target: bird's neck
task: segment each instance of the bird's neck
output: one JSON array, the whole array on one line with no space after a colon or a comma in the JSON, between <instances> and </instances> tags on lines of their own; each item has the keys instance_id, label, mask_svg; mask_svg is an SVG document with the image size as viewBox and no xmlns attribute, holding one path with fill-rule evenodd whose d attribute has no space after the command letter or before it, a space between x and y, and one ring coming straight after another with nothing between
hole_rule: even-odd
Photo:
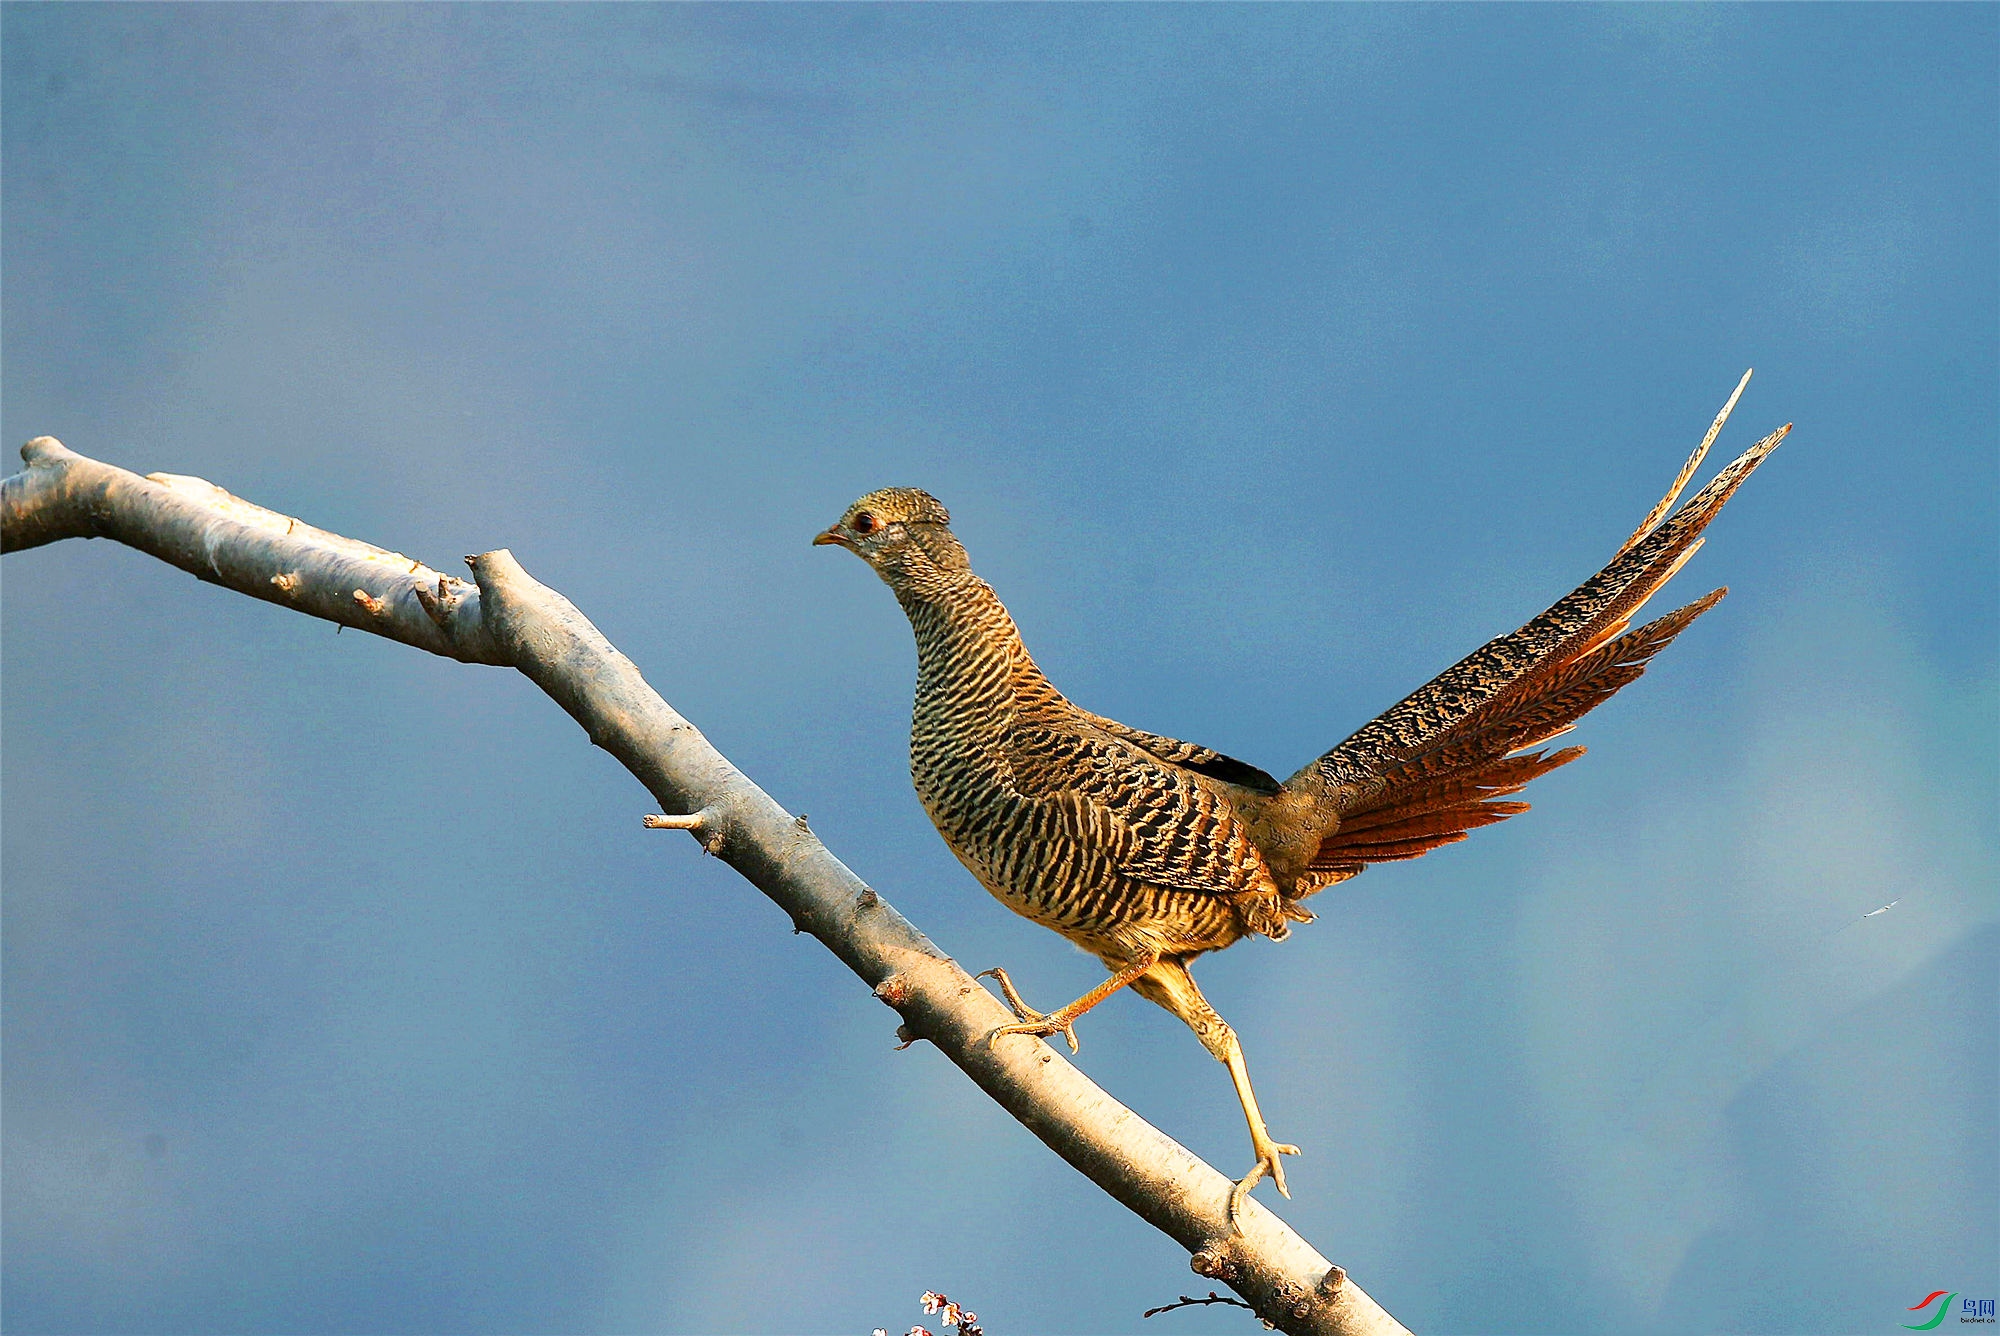
<instances>
[{"instance_id":1,"label":"bird's neck","mask_svg":"<svg viewBox=\"0 0 2000 1336\"><path fill-rule=\"evenodd\" d=\"M918 695L941 692L989 700L993 705L1016 705L1060 698L1025 648L1015 622L991 587L967 570L917 589L899 587L895 592L912 625L918 651Z\"/></svg>"}]
</instances>

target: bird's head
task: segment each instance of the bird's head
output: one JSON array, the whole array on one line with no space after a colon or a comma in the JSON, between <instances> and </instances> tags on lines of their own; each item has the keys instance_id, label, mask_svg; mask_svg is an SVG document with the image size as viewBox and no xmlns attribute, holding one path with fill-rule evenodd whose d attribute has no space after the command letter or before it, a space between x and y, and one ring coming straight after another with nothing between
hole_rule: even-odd
<instances>
[{"instance_id":1,"label":"bird's head","mask_svg":"<svg viewBox=\"0 0 2000 1336\"><path fill-rule=\"evenodd\" d=\"M914 488L885 488L866 494L850 505L840 520L814 538L814 544L843 546L867 562L886 583L900 592L922 593L930 586L969 570L965 550L949 529L949 515L944 506L928 493Z\"/></svg>"}]
</instances>

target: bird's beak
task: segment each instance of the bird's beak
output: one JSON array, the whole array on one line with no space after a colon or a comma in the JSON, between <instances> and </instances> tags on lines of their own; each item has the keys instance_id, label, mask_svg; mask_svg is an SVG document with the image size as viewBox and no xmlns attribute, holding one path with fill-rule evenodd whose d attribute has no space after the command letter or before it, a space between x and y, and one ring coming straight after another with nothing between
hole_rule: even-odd
<instances>
[{"instance_id":1,"label":"bird's beak","mask_svg":"<svg viewBox=\"0 0 2000 1336\"><path fill-rule=\"evenodd\" d=\"M853 550L853 545L842 530L836 525L817 535L813 540L813 545L837 545Z\"/></svg>"}]
</instances>

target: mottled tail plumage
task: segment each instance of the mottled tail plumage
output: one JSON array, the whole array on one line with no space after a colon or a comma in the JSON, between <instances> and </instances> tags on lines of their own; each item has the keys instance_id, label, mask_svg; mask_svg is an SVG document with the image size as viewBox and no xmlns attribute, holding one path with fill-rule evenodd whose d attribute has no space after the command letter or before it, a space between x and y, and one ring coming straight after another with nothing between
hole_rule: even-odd
<instances>
[{"instance_id":1,"label":"mottled tail plumage","mask_svg":"<svg viewBox=\"0 0 2000 1336\"><path fill-rule=\"evenodd\" d=\"M1351 736L1289 781L1320 795L1338 824L1321 840L1307 867L1314 889L1360 872L1367 864L1412 858L1528 809L1526 802L1500 801L1534 779L1583 755L1581 747L1530 751L1570 730L1579 718L1644 673L1648 661L1727 592L1722 589L1631 631L1631 619L1701 546L1701 533L1722 506L1786 435L1789 424L1759 441L1662 522L1729 414L1727 405L1661 502L1603 570L1519 630L1486 644Z\"/></svg>"}]
</instances>

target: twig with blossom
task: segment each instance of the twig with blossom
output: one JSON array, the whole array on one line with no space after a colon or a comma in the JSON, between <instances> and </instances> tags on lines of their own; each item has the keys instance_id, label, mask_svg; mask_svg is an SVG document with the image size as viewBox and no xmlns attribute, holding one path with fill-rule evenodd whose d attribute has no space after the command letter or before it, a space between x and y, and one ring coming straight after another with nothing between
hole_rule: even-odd
<instances>
[{"instance_id":1,"label":"twig with blossom","mask_svg":"<svg viewBox=\"0 0 2000 1336\"><path fill-rule=\"evenodd\" d=\"M945 1327L952 1329L954 1336L984 1336L983 1329L976 1325L977 1314L962 1307L942 1293L927 1291L919 1298L925 1313L938 1313ZM914 1325L905 1336L934 1336L926 1327ZM885 1329L876 1327L870 1336L888 1336Z\"/></svg>"}]
</instances>

